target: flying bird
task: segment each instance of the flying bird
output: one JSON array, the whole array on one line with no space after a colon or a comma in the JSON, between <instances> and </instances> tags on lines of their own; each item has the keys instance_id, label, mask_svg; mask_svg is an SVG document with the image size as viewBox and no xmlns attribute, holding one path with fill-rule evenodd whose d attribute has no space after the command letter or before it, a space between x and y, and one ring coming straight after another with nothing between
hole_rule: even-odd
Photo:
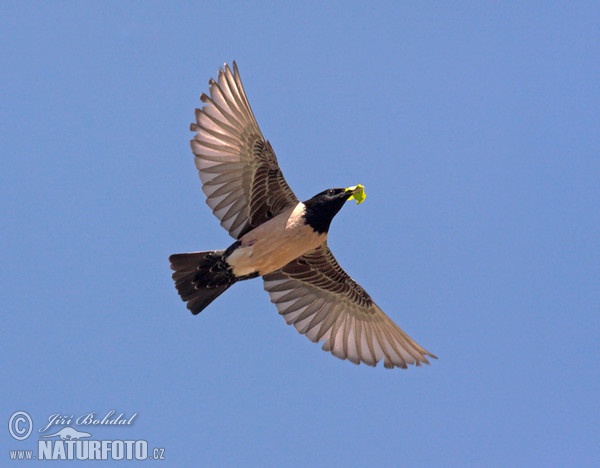
<instances>
[{"instance_id":1,"label":"flying bird","mask_svg":"<svg viewBox=\"0 0 600 468\"><path fill-rule=\"evenodd\" d=\"M418 366L436 357L417 344L378 307L366 291L343 270L328 247L327 238L332 219L349 199L361 203L366 196L362 185L343 188L330 188L301 203L285 180L271 145L262 135L248 101L236 63L232 69L226 63L218 74L218 80L209 80L209 94L200 96L204 106L195 112L196 122L191 124L190 130L196 133L191 144L207 204L235 241L227 249L175 254L169 258L177 291L192 313L196 315L236 282L261 276L270 298L286 321L315 343L324 341L323 349L342 359L374 366L383 359L385 368L405 368L410 364Z\"/></svg>"}]
</instances>

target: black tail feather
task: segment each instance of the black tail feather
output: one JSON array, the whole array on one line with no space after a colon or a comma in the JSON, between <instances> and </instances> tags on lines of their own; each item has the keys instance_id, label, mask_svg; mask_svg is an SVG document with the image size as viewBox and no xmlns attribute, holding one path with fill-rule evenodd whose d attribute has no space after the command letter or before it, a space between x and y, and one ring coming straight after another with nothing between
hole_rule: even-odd
<instances>
[{"instance_id":1,"label":"black tail feather","mask_svg":"<svg viewBox=\"0 0 600 468\"><path fill-rule=\"evenodd\" d=\"M174 272L172 276L175 282L176 287L183 301L187 302L187 308L194 314L198 314L227 289L237 280L225 260L226 251L212 251L177 254L171 255L169 259Z\"/></svg>"}]
</instances>

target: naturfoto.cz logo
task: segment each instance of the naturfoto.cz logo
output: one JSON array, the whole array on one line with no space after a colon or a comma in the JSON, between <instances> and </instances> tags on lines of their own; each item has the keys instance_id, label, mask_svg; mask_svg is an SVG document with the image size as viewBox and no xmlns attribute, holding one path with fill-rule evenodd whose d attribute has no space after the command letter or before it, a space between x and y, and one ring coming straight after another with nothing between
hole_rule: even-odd
<instances>
[{"instance_id":1,"label":"naturfoto.cz logo","mask_svg":"<svg viewBox=\"0 0 600 468\"><path fill-rule=\"evenodd\" d=\"M165 448L153 448L149 450L147 440L122 440L118 439L102 440L95 440L89 430L94 427L107 426L122 427L131 426L137 417L138 412L128 417L123 413L117 414L115 410L111 410L102 417L93 412L84 414L77 417L73 415L53 414L48 417L47 421L37 432L39 436L36 449L21 449L9 450L9 459L14 460L35 459L44 460L164 460ZM34 426L33 419L26 411L16 411L9 419L8 428L10 435L17 441L24 441L31 436ZM82 426L78 430L73 426Z\"/></svg>"}]
</instances>

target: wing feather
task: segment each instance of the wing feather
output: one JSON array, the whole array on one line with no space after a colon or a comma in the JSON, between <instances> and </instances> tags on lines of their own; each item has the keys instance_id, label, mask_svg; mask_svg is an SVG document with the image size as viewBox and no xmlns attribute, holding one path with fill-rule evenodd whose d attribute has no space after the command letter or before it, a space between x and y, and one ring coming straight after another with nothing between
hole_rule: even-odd
<instances>
[{"instance_id":1,"label":"wing feather","mask_svg":"<svg viewBox=\"0 0 600 468\"><path fill-rule=\"evenodd\" d=\"M261 133L245 93L237 66L234 61L232 70L227 64L218 72L218 80L209 80L209 93L200 97L205 106L195 111L196 122L190 125L191 130L197 132L191 143L206 200L212 211L232 237L238 238L299 201L284 179L271 146Z\"/></svg>"},{"instance_id":2,"label":"wing feather","mask_svg":"<svg viewBox=\"0 0 600 468\"><path fill-rule=\"evenodd\" d=\"M298 258L279 270L263 277L265 288L269 293L271 299L288 324L293 324L299 332L315 342L324 341L323 349L342 359L347 359L355 364L364 363L373 367L383 359L385 368L406 368L409 364L418 366L429 362L427 358L437 358L413 340L392 321L373 301L363 288L359 285L342 269L325 243L316 249Z\"/></svg>"}]
</instances>

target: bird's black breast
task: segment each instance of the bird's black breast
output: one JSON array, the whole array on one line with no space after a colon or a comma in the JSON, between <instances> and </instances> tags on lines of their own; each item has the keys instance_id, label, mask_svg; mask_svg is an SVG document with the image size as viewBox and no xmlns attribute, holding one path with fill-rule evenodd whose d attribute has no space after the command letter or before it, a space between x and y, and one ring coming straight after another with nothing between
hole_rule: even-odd
<instances>
[{"instance_id":1,"label":"bird's black breast","mask_svg":"<svg viewBox=\"0 0 600 468\"><path fill-rule=\"evenodd\" d=\"M330 189L304 202L305 208L304 217L306 224L310 226L316 233L323 234L327 234L332 220L344 204L348 196L333 195L329 195ZM343 189L334 189L337 191L343 191Z\"/></svg>"},{"instance_id":2,"label":"bird's black breast","mask_svg":"<svg viewBox=\"0 0 600 468\"><path fill-rule=\"evenodd\" d=\"M314 211L316 210L309 210L307 209L304 216L305 223L311 227L313 231L319 234L325 234L328 232L332 219L332 217L329 218L322 215L324 214Z\"/></svg>"}]
</instances>

